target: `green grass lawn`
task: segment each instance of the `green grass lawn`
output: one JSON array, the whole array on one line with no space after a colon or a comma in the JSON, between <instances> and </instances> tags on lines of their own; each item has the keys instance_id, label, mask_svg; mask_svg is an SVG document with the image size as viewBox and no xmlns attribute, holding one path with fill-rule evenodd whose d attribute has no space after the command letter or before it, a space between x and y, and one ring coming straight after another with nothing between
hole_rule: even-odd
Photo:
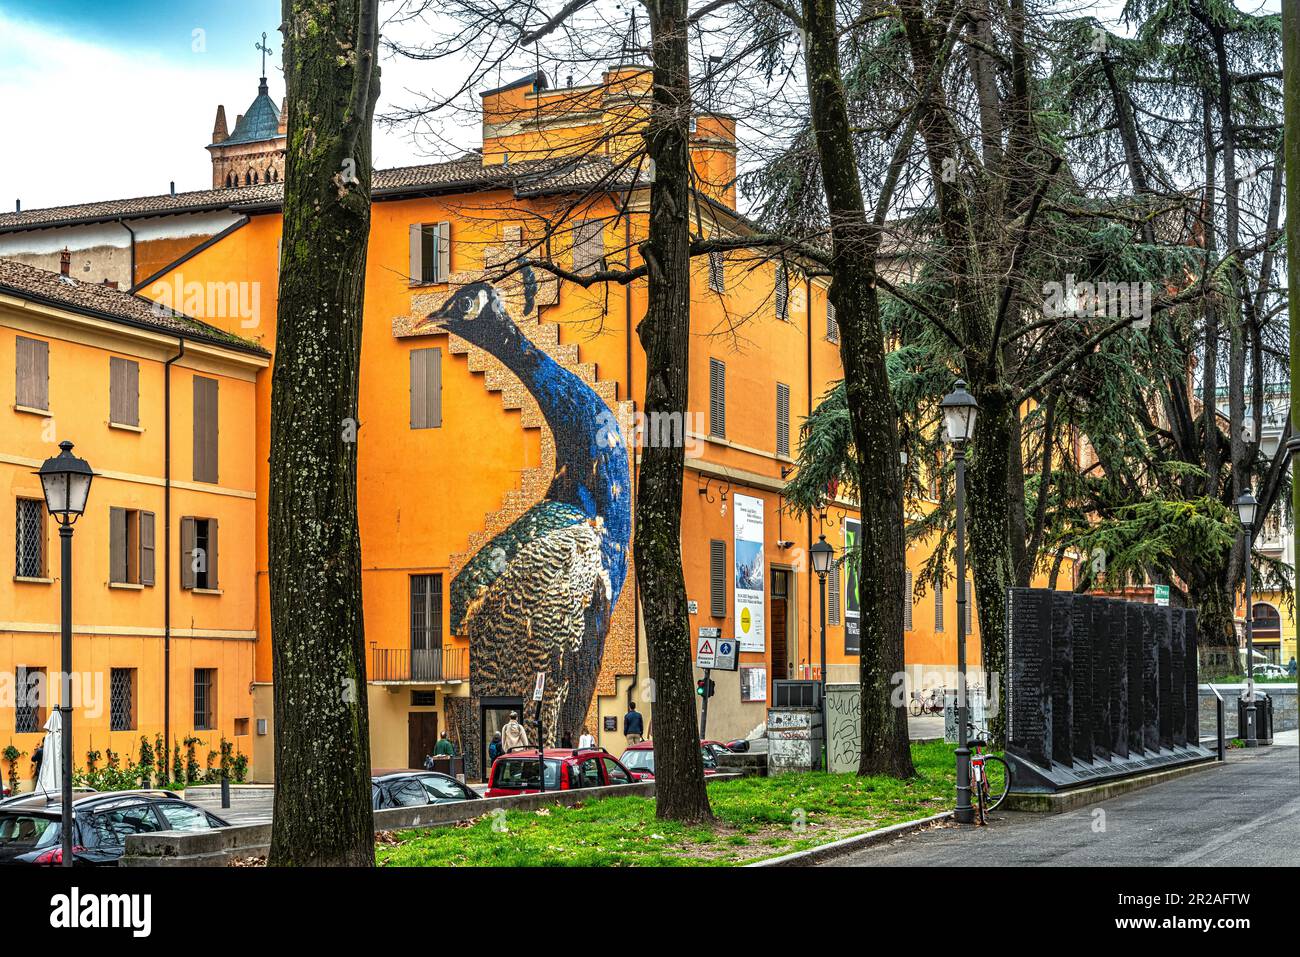
<instances>
[{"instance_id":1,"label":"green grass lawn","mask_svg":"<svg viewBox=\"0 0 1300 957\"><path fill-rule=\"evenodd\" d=\"M954 797L953 747L939 742L911 747L918 776L905 782L885 777L860 778L851 774L808 773L738 779L710 784L708 793L717 824L689 827L655 820L654 799L641 797L609 798L570 808L554 806L536 811L507 811L454 826L386 833L377 846L376 861L383 866L634 866L733 865L797 850L904 821L930 816L951 807Z\"/></svg>"}]
</instances>

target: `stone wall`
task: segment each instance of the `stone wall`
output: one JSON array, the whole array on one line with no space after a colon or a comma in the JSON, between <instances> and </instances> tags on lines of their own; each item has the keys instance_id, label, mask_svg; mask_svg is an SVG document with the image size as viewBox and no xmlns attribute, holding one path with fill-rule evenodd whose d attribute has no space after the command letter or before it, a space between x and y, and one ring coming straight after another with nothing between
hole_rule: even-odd
<instances>
[{"instance_id":1,"label":"stone wall","mask_svg":"<svg viewBox=\"0 0 1300 957\"><path fill-rule=\"evenodd\" d=\"M1293 730L1299 726L1297 711L1297 686L1293 684L1274 684L1256 683L1257 694L1267 694L1273 699L1274 732ZM1215 694L1209 685L1202 683L1199 687L1199 715L1202 740L1208 743L1214 741L1217 733ZM1237 700L1245 691L1245 684L1214 684L1225 703L1225 735L1229 741L1237 735Z\"/></svg>"}]
</instances>

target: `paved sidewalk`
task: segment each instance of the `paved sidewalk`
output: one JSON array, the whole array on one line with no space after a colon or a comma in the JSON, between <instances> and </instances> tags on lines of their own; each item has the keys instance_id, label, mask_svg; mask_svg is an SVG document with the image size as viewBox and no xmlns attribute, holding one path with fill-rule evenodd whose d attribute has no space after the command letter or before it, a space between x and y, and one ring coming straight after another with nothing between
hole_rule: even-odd
<instances>
[{"instance_id":1,"label":"paved sidewalk","mask_svg":"<svg viewBox=\"0 0 1300 957\"><path fill-rule=\"evenodd\" d=\"M1300 756L1294 746L1273 746L1250 751L1231 750L1226 762L1161 784L1059 815L998 811L987 828L945 825L827 862L826 866L1183 866L1256 865L1293 866L1300 841Z\"/></svg>"}]
</instances>

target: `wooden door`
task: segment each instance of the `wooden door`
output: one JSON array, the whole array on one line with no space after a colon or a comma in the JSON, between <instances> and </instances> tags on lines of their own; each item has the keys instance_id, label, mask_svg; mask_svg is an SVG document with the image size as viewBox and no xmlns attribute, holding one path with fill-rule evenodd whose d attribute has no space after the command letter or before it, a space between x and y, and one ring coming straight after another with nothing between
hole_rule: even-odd
<instances>
[{"instance_id":1,"label":"wooden door","mask_svg":"<svg viewBox=\"0 0 1300 957\"><path fill-rule=\"evenodd\" d=\"M437 712L409 712L408 717L408 768L417 769L422 768L425 756L433 754L438 738Z\"/></svg>"},{"instance_id":2,"label":"wooden door","mask_svg":"<svg viewBox=\"0 0 1300 957\"><path fill-rule=\"evenodd\" d=\"M771 638L772 664L772 677L774 679L788 679L788 633L787 620L788 586L787 571L772 569L772 589L769 633Z\"/></svg>"}]
</instances>

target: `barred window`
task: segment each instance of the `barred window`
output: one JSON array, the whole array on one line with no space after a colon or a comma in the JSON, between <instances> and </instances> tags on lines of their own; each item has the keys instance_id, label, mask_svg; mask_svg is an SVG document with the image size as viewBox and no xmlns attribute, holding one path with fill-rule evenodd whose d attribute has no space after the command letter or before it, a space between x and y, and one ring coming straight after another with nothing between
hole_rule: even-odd
<instances>
[{"instance_id":1,"label":"barred window","mask_svg":"<svg viewBox=\"0 0 1300 957\"><path fill-rule=\"evenodd\" d=\"M16 671L15 720L15 733L36 733L42 730L45 720L43 704L46 681L45 669L19 666Z\"/></svg>"},{"instance_id":2,"label":"barred window","mask_svg":"<svg viewBox=\"0 0 1300 957\"><path fill-rule=\"evenodd\" d=\"M193 726L194 730L213 730L216 724L215 709L216 681L216 669L210 668L194 669L194 721Z\"/></svg>"},{"instance_id":3,"label":"barred window","mask_svg":"<svg viewBox=\"0 0 1300 957\"><path fill-rule=\"evenodd\" d=\"M581 274L595 271L603 267L605 254L604 245L604 220L577 220L573 228L572 243L573 271Z\"/></svg>"},{"instance_id":4,"label":"barred window","mask_svg":"<svg viewBox=\"0 0 1300 957\"><path fill-rule=\"evenodd\" d=\"M110 675L110 730L116 731L135 730L134 688L136 668L112 668Z\"/></svg>"},{"instance_id":5,"label":"barred window","mask_svg":"<svg viewBox=\"0 0 1300 957\"><path fill-rule=\"evenodd\" d=\"M410 646L412 650L440 649L443 643L442 628L442 574L429 574L425 575L412 575L410 581Z\"/></svg>"},{"instance_id":6,"label":"barred window","mask_svg":"<svg viewBox=\"0 0 1300 957\"><path fill-rule=\"evenodd\" d=\"M725 292L725 274L723 254L719 251L715 251L708 254L708 285L710 290L720 294Z\"/></svg>"},{"instance_id":7,"label":"barred window","mask_svg":"<svg viewBox=\"0 0 1300 957\"><path fill-rule=\"evenodd\" d=\"M45 574L45 538L44 503L38 499L18 498L16 505L16 551L15 576L22 578L42 578Z\"/></svg>"}]
</instances>

